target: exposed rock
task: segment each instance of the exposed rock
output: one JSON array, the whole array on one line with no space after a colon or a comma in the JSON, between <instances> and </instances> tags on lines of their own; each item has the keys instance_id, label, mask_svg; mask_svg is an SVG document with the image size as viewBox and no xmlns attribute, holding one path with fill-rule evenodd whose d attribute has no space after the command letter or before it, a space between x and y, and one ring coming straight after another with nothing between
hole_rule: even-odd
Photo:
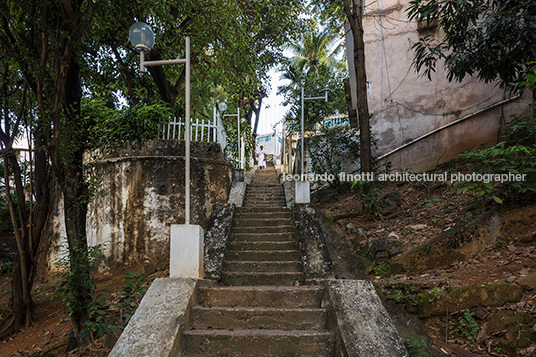
<instances>
[{"instance_id":1,"label":"exposed rock","mask_svg":"<svg viewBox=\"0 0 536 357\"><path fill-rule=\"evenodd\" d=\"M416 231L422 230L428 228L428 225L424 224L417 224L413 225L409 225L405 227L408 228L412 229Z\"/></svg>"},{"instance_id":2,"label":"exposed rock","mask_svg":"<svg viewBox=\"0 0 536 357\"><path fill-rule=\"evenodd\" d=\"M447 306L449 312L459 311L465 309L471 309L477 306L482 306L495 307L504 305L506 303L514 303L520 300L522 296L522 289L518 286L510 284L490 284L492 285L474 286L457 289L449 292L443 292L438 299L436 295L430 293L426 294L422 294L417 297L419 317L423 318L445 315Z\"/></svg>"},{"instance_id":3,"label":"exposed rock","mask_svg":"<svg viewBox=\"0 0 536 357\"><path fill-rule=\"evenodd\" d=\"M392 213L402 205L403 201L400 195L397 191L392 191L381 198L378 202L378 203L382 208L382 214L384 215L388 215Z\"/></svg>"},{"instance_id":4,"label":"exposed rock","mask_svg":"<svg viewBox=\"0 0 536 357\"><path fill-rule=\"evenodd\" d=\"M403 248L399 247L395 247L397 248L392 248L388 250L388 252L390 256L394 256L396 255L404 252Z\"/></svg>"},{"instance_id":5,"label":"exposed rock","mask_svg":"<svg viewBox=\"0 0 536 357\"><path fill-rule=\"evenodd\" d=\"M530 328L534 323L534 319L530 313L518 312L502 310L494 313L481 327L484 331L486 336L490 336L499 333L502 338L499 340L498 344L502 351L508 355L518 355L517 350L521 348L525 348L533 344L536 339L536 333Z\"/></svg>"},{"instance_id":6,"label":"exposed rock","mask_svg":"<svg viewBox=\"0 0 536 357\"><path fill-rule=\"evenodd\" d=\"M388 238L392 238L398 240L400 240L400 236L398 236L395 232L391 232L390 234L389 232Z\"/></svg>"},{"instance_id":7,"label":"exposed rock","mask_svg":"<svg viewBox=\"0 0 536 357\"><path fill-rule=\"evenodd\" d=\"M367 357L386 356L409 356L401 339L386 310L371 283L367 281L353 280L331 280L328 284L328 295L329 299L328 308L336 317L343 351L341 355Z\"/></svg>"},{"instance_id":8,"label":"exposed rock","mask_svg":"<svg viewBox=\"0 0 536 357\"><path fill-rule=\"evenodd\" d=\"M371 253L376 254L379 252L388 250L387 249L387 244L389 243L385 240L375 239L371 241Z\"/></svg>"},{"instance_id":9,"label":"exposed rock","mask_svg":"<svg viewBox=\"0 0 536 357\"><path fill-rule=\"evenodd\" d=\"M517 282L524 290L535 290L536 288L536 273L534 273L529 275L520 277Z\"/></svg>"},{"instance_id":10,"label":"exposed rock","mask_svg":"<svg viewBox=\"0 0 536 357\"><path fill-rule=\"evenodd\" d=\"M516 278L515 276L511 276L509 277L505 280L509 283L513 283L516 279Z\"/></svg>"},{"instance_id":11,"label":"exposed rock","mask_svg":"<svg viewBox=\"0 0 536 357\"><path fill-rule=\"evenodd\" d=\"M358 228L357 231L357 236L360 241L365 240L367 240L367 236L362 228Z\"/></svg>"},{"instance_id":12,"label":"exposed rock","mask_svg":"<svg viewBox=\"0 0 536 357\"><path fill-rule=\"evenodd\" d=\"M224 256L230 236L232 224L235 208L235 204L223 204L215 204L204 237L204 268L205 278L219 280L222 269Z\"/></svg>"},{"instance_id":13,"label":"exposed rock","mask_svg":"<svg viewBox=\"0 0 536 357\"><path fill-rule=\"evenodd\" d=\"M305 279L320 278L329 278L334 276L334 272L331 259L330 259L328 250L326 246L323 232L315 210L313 204L295 204L293 210L293 214L301 249Z\"/></svg>"},{"instance_id":14,"label":"exposed rock","mask_svg":"<svg viewBox=\"0 0 536 357\"><path fill-rule=\"evenodd\" d=\"M475 315L475 317L481 320L484 320L489 314L489 312L481 307L482 306L476 306L472 311Z\"/></svg>"},{"instance_id":15,"label":"exposed rock","mask_svg":"<svg viewBox=\"0 0 536 357\"><path fill-rule=\"evenodd\" d=\"M391 268L394 273L404 271L414 272L434 269L451 264L457 261L462 261L482 251L489 246L493 244L500 231L502 221L499 216L492 211L483 214L471 221L458 227L451 229L405 253L391 264Z\"/></svg>"}]
</instances>

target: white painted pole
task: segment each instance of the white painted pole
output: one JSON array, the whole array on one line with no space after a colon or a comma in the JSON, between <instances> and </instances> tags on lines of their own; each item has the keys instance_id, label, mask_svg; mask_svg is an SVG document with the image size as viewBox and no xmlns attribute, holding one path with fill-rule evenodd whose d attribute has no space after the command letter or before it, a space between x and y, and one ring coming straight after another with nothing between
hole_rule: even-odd
<instances>
[{"instance_id":1,"label":"white painted pole","mask_svg":"<svg viewBox=\"0 0 536 357\"><path fill-rule=\"evenodd\" d=\"M301 173L303 176L304 172L304 87L302 87L301 90Z\"/></svg>"},{"instance_id":2,"label":"white painted pole","mask_svg":"<svg viewBox=\"0 0 536 357\"><path fill-rule=\"evenodd\" d=\"M190 78L191 75L190 70L190 38L186 36L186 71L185 78L186 83L185 96L185 142L185 224L188 225L190 224Z\"/></svg>"},{"instance_id":3,"label":"white painted pole","mask_svg":"<svg viewBox=\"0 0 536 357\"><path fill-rule=\"evenodd\" d=\"M239 163L238 168L241 169L242 169L242 165L241 148L241 136L240 113L240 108L238 105L237 115L238 135L237 141L238 149L238 159Z\"/></svg>"}]
</instances>

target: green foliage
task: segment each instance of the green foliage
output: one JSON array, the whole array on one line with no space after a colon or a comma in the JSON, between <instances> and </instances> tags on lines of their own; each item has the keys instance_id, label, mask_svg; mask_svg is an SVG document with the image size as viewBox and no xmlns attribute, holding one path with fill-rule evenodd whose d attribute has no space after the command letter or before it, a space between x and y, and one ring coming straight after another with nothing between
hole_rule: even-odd
<instances>
[{"instance_id":1,"label":"green foliage","mask_svg":"<svg viewBox=\"0 0 536 357\"><path fill-rule=\"evenodd\" d=\"M312 170L317 173L322 173L333 174L336 179L332 181L327 182L341 191L342 185L339 179L339 174L343 169L344 162L356 162L359 158L359 138L356 130L352 129L347 130L339 128L324 128L321 133L313 136L306 140L306 149L312 165Z\"/></svg>"},{"instance_id":2,"label":"green foliage","mask_svg":"<svg viewBox=\"0 0 536 357\"><path fill-rule=\"evenodd\" d=\"M466 309L461 311L462 315L458 320L454 322L450 322L449 327L454 336L467 338L473 341L475 341L480 328L474 318L474 313Z\"/></svg>"},{"instance_id":3,"label":"green foliage","mask_svg":"<svg viewBox=\"0 0 536 357\"><path fill-rule=\"evenodd\" d=\"M6 274L6 275L11 273L13 269L13 263L11 262L0 262L0 274Z\"/></svg>"},{"instance_id":4,"label":"green foliage","mask_svg":"<svg viewBox=\"0 0 536 357\"><path fill-rule=\"evenodd\" d=\"M526 117L514 115L504 131L505 140L491 147L464 154L462 156L470 161L469 170L480 171L485 168L483 173L498 175L514 174L523 176L524 180L513 180L503 182L494 186L489 182L468 182L462 183L459 193L473 192L476 199L491 198L496 202L500 203L504 201L511 203L517 200L530 199L536 192L536 105L534 101L530 106L530 114ZM536 91L536 64L532 62L526 67L530 67L530 72L526 76L526 80L520 84L521 88Z\"/></svg>"},{"instance_id":5,"label":"green foliage","mask_svg":"<svg viewBox=\"0 0 536 357\"><path fill-rule=\"evenodd\" d=\"M428 0L412 0L408 9L409 19L430 23L437 22L439 28L444 35L438 40L430 35L422 37L413 47L415 51L414 66L429 78L435 70L439 60L443 59L449 81L455 79L460 81L467 75L476 75L484 81L488 82L500 79L502 86L512 88L525 77L528 69L525 64L536 59L536 47L532 45L536 39L536 29L533 25L536 18L536 3L532 0L512 0L492 1L488 0L470 1Z\"/></svg>"},{"instance_id":6,"label":"green foliage","mask_svg":"<svg viewBox=\"0 0 536 357\"><path fill-rule=\"evenodd\" d=\"M386 262L382 262L374 267L373 270L374 274L377 276L382 276L389 271L390 271L390 267L388 263Z\"/></svg>"},{"instance_id":7,"label":"green foliage","mask_svg":"<svg viewBox=\"0 0 536 357\"><path fill-rule=\"evenodd\" d=\"M100 305L92 301L92 296L95 292L96 288L96 281L92 273L96 271L98 265L103 258L101 246L96 246L83 249L81 248L73 248L74 255L60 257L55 263L57 271L51 276L56 282L56 290L60 295L65 305L67 312L67 316L71 317L74 314L85 309L86 307L98 309ZM93 318L100 314L94 315Z\"/></svg>"},{"instance_id":8,"label":"green foliage","mask_svg":"<svg viewBox=\"0 0 536 357\"><path fill-rule=\"evenodd\" d=\"M8 205L6 196L1 194L0 199L0 232L13 232L13 227L10 213ZM17 207L18 202L16 192L11 191L11 196L14 206ZM30 209L30 202L25 202L26 214L29 215ZM19 227L20 225L20 218L17 213L16 218Z\"/></svg>"},{"instance_id":9,"label":"green foliage","mask_svg":"<svg viewBox=\"0 0 536 357\"><path fill-rule=\"evenodd\" d=\"M417 203L417 206L425 205L429 207L433 207L435 203L441 202L442 199L437 197L436 198L428 199L425 200L421 202Z\"/></svg>"},{"instance_id":10,"label":"green foliage","mask_svg":"<svg viewBox=\"0 0 536 357\"><path fill-rule=\"evenodd\" d=\"M125 144L138 144L148 140L158 138L161 133L164 123L170 122L171 112L167 106L159 104L129 108L129 107L119 110L109 107L100 99L93 100L83 100L82 105L82 117L86 120L93 122L91 137L93 144L92 146L101 148L106 151Z\"/></svg>"},{"instance_id":11,"label":"green foliage","mask_svg":"<svg viewBox=\"0 0 536 357\"><path fill-rule=\"evenodd\" d=\"M431 303L435 301L440 299L441 297L441 291L438 289L440 288L434 287L429 293L429 297L428 301Z\"/></svg>"},{"instance_id":12,"label":"green foliage","mask_svg":"<svg viewBox=\"0 0 536 357\"><path fill-rule=\"evenodd\" d=\"M89 334L90 334L92 339L99 338L105 335L109 331L117 332L121 331L121 327L115 325L110 323L106 319L109 313L108 305L104 297L101 293L110 293L110 291L102 289L97 292L99 292L94 298L89 305L90 307L89 320L84 322L84 329L79 337L83 338Z\"/></svg>"},{"instance_id":13,"label":"green foliage","mask_svg":"<svg viewBox=\"0 0 536 357\"><path fill-rule=\"evenodd\" d=\"M129 272L125 273L125 279L123 287L116 291L120 295L115 305L120 309L120 319L126 326L126 324L135 311L139 298L144 295L147 289L146 284L146 279L141 270L136 272Z\"/></svg>"},{"instance_id":14,"label":"green foliage","mask_svg":"<svg viewBox=\"0 0 536 357\"><path fill-rule=\"evenodd\" d=\"M368 217L376 217L382 219L383 215L382 216L383 209L379 202L381 198L381 191L377 188L371 186L371 183L360 180L353 182L351 188L353 189L357 186L359 190L355 197L361 200L361 213Z\"/></svg>"},{"instance_id":15,"label":"green foliage","mask_svg":"<svg viewBox=\"0 0 536 357\"><path fill-rule=\"evenodd\" d=\"M410 336L407 336L404 342L408 352L411 357L427 357L430 355L426 352L427 346L426 342L423 337L418 336L414 336L408 335Z\"/></svg>"}]
</instances>

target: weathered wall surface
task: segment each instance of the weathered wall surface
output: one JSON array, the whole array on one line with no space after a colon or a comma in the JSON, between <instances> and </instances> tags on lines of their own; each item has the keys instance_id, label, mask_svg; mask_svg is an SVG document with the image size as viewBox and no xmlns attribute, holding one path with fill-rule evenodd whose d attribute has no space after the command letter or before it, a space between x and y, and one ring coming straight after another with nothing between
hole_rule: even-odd
<instances>
[{"instance_id":1,"label":"weathered wall surface","mask_svg":"<svg viewBox=\"0 0 536 357\"><path fill-rule=\"evenodd\" d=\"M509 96L494 83L484 83L473 77L467 77L461 82L448 82L442 63L438 63L437 72L432 74L432 78L420 77L411 66L415 54L411 48L420 38L428 34L439 38L443 35L433 28L419 30L417 22L408 20L406 12L410 0L386 0L380 1L366 0L364 20L367 79L369 83L368 99L370 112L374 114L371 121L372 131L378 140L378 152L384 154L423 135L454 121L492 106ZM460 153L483 144L494 144L497 139L500 117L504 122L512 113L522 113L526 108L530 100L529 96L517 99L491 110L482 112L463 124L450 127L431 138L389 158L395 169L410 169L417 171L433 168L436 164L450 160ZM355 77L351 75L352 101L356 103ZM351 37L346 38L348 54L353 53ZM349 55L349 67L353 67L352 56Z\"/></svg>"},{"instance_id":2,"label":"weathered wall surface","mask_svg":"<svg viewBox=\"0 0 536 357\"><path fill-rule=\"evenodd\" d=\"M176 141L152 141L139 148L133 149L121 149L112 154L105 154L92 162L96 191L88 206L87 227L88 242L92 246L100 244L108 262L107 266L113 269L148 263L154 264L163 263L169 259L170 224L184 224L184 143ZM230 165L224 160L219 146L207 143L192 142L191 159L191 223L205 227L214 203L227 202L231 181ZM55 238L49 250L47 262L48 271L53 268L52 263L65 251L60 238L65 236L61 201L58 212L54 220L54 232Z\"/></svg>"}]
</instances>

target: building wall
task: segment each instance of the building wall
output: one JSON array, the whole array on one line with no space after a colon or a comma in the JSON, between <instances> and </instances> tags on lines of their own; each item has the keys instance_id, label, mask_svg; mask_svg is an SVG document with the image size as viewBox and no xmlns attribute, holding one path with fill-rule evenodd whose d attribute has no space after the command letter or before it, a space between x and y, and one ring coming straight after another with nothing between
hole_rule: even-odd
<instances>
[{"instance_id":1,"label":"building wall","mask_svg":"<svg viewBox=\"0 0 536 357\"><path fill-rule=\"evenodd\" d=\"M104 270L122 270L132 266L147 264L161 264L169 260L169 241L171 224L184 224L184 142L163 140L148 143L137 149L123 149L105 156L101 156L90 164L94 173L95 185L95 192L88 206L87 225L87 238L90 246L101 245L106 261ZM214 203L227 202L231 182L231 174L230 165L224 159L218 144L192 142L191 156L191 223L204 226L209 217ZM54 269L53 262L66 253L65 227L63 213L63 201L59 200L57 210L53 220L52 229L54 238L49 248L44 270L49 271Z\"/></svg>"},{"instance_id":2,"label":"building wall","mask_svg":"<svg viewBox=\"0 0 536 357\"><path fill-rule=\"evenodd\" d=\"M529 98L523 97L491 110L484 110L510 96L493 83L484 83L473 77L467 77L461 82L448 82L441 63L430 80L426 77L419 76L411 66L414 55L411 46L426 34L441 37L436 28L418 30L417 21L410 22L405 11L408 7L410 0L366 0L365 14L364 18L366 66L369 85L369 108L373 116L371 122L372 132L378 140L378 154L385 154L432 131L459 119L470 115L474 124L464 124L462 129L454 126L441 132L440 138L431 138L424 143L417 142L396 155L393 168L420 171L430 169L455 157L460 153L483 144L494 144L497 139L500 120L507 120L511 114L523 112L528 104ZM353 69L353 49L350 31L346 39L349 63L353 106L355 107L356 93L355 76ZM484 111L476 116L471 114Z\"/></svg>"}]
</instances>

